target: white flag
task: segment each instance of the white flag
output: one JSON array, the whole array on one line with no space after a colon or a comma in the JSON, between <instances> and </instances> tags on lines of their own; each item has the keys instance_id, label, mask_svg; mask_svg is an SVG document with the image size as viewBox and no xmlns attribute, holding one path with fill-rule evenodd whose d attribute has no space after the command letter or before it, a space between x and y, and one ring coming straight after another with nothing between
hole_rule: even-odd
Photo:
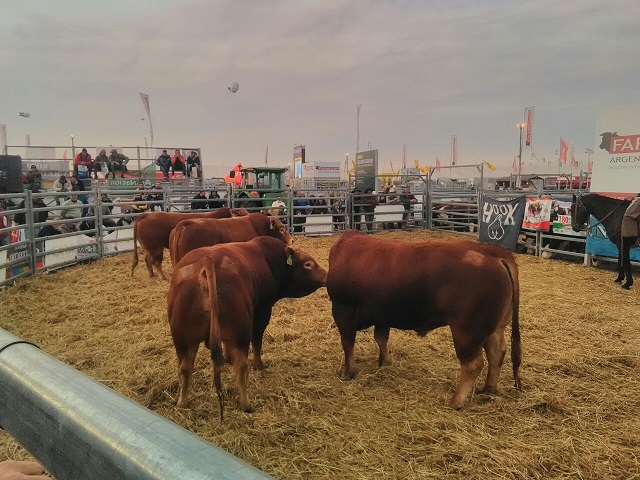
<instances>
[{"instance_id":1,"label":"white flag","mask_svg":"<svg viewBox=\"0 0 640 480\"><path fill-rule=\"evenodd\" d=\"M140 96L147 114L147 118L149 119L150 131L150 142L152 148L153 146L153 133L152 122L150 112L149 95L141 93L139 93Z\"/></svg>"},{"instance_id":2,"label":"white flag","mask_svg":"<svg viewBox=\"0 0 640 480\"><path fill-rule=\"evenodd\" d=\"M4 154L4 155L8 154L7 149L7 131L6 124L0 124L0 154Z\"/></svg>"}]
</instances>

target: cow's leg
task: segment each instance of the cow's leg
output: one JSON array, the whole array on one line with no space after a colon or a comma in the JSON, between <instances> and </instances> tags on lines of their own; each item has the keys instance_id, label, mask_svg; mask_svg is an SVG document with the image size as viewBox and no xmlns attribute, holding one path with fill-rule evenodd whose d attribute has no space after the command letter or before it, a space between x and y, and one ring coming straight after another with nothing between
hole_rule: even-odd
<instances>
[{"instance_id":1,"label":"cow's leg","mask_svg":"<svg viewBox=\"0 0 640 480\"><path fill-rule=\"evenodd\" d=\"M506 352L507 348L504 336L504 327L497 329L485 342L483 346L488 360L488 370L485 384L481 392L493 394L497 392L498 379Z\"/></svg>"},{"instance_id":2,"label":"cow's leg","mask_svg":"<svg viewBox=\"0 0 640 480\"><path fill-rule=\"evenodd\" d=\"M270 319L271 313L271 309L268 309L268 311L260 315L256 314L256 318L254 320L251 343L253 348L253 354L252 365L255 370L262 370L264 367L261 356L262 348L263 336Z\"/></svg>"},{"instance_id":3,"label":"cow's leg","mask_svg":"<svg viewBox=\"0 0 640 480\"><path fill-rule=\"evenodd\" d=\"M388 342L390 327L386 326L382 326L376 325L374 328L374 338L377 343L379 347L379 366L387 365L391 365L392 363L388 348Z\"/></svg>"},{"instance_id":4,"label":"cow's leg","mask_svg":"<svg viewBox=\"0 0 640 480\"><path fill-rule=\"evenodd\" d=\"M241 410L248 413L252 412L252 408L248 398L247 388L249 371L248 362L248 343L245 348L239 347L236 345L230 346L229 351L239 391L238 401L238 405Z\"/></svg>"},{"instance_id":5,"label":"cow's leg","mask_svg":"<svg viewBox=\"0 0 640 480\"><path fill-rule=\"evenodd\" d=\"M177 404L178 407L182 408L186 407L188 402L187 393L190 381L192 376L194 364L199 345L198 343L193 346L185 349L180 348L176 348L177 358L178 356L179 372L179 383L180 389Z\"/></svg>"},{"instance_id":6,"label":"cow's leg","mask_svg":"<svg viewBox=\"0 0 640 480\"><path fill-rule=\"evenodd\" d=\"M162 267L163 254L161 251L160 254L154 256L154 262L153 262L162 280L166 280L166 276L164 274Z\"/></svg>"},{"instance_id":7,"label":"cow's leg","mask_svg":"<svg viewBox=\"0 0 640 480\"><path fill-rule=\"evenodd\" d=\"M149 252L145 252L145 263L147 267L149 275L151 278L155 276L155 274L153 270L153 263L154 263L152 254Z\"/></svg>"},{"instance_id":8,"label":"cow's leg","mask_svg":"<svg viewBox=\"0 0 640 480\"><path fill-rule=\"evenodd\" d=\"M461 366L460 376L457 388L455 393L449 402L450 407L456 409L460 409L464 403L469 394L473 389L478 376L482 370L484 362L482 354L482 344L473 341L470 334L460 329L451 328L454 346Z\"/></svg>"},{"instance_id":9,"label":"cow's leg","mask_svg":"<svg viewBox=\"0 0 640 480\"><path fill-rule=\"evenodd\" d=\"M357 330L354 315L354 309L349 307L344 306L336 301L332 303L332 313L337 327L340 333L342 346L344 353L344 364L338 373L343 377L350 379L354 378L356 373L355 369L354 348Z\"/></svg>"},{"instance_id":10,"label":"cow's leg","mask_svg":"<svg viewBox=\"0 0 640 480\"><path fill-rule=\"evenodd\" d=\"M622 288L629 289L633 284L632 270L631 269L630 252L631 244L635 241L635 237L625 237L622 241L622 251L623 259L622 257L623 270L625 278L625 282L622 286Z\"/></svg>"}]
</instances>

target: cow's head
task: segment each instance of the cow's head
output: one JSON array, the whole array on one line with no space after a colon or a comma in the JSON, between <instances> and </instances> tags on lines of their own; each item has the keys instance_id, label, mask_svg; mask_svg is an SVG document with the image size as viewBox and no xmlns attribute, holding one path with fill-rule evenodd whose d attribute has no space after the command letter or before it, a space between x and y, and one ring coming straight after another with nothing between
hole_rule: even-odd
<instances>
[{"instance_id":1,"label":"cow's head","mask_svg":"<svg viewBox=\"0 0 640 480\"><path fill-rule=\"evenodd\" d=\"M271 236L282 241L287 245L290 245L294 242L293 237L278 217L269 217L270 227L270 236Z\"/></svg>"},{"instance_id":2,"label":"cow's head","mask_svg":"<svg viewBox=\"0 0 640 480\"><path fill-rule=\"evenodd\" d=\"M599 147L601 149L605 150L611 154L610 150L611 138L617 136L617 132L605 132L599 135L602 137L602 141Z\"/></svg>"},{"instance_id":3,"label":"cow's head","mask_svg":"<svg viewBox=\"0 0 640 480\"><path fill-rule=\"evenodd\" d=\"M285 250L286 256L287 267L290 271L283 289L283 296L288 297L297 298L305 296L326 285L327 271L318 265L314 258L302 251L287 246Z\"/></svg>"}]
</instances>

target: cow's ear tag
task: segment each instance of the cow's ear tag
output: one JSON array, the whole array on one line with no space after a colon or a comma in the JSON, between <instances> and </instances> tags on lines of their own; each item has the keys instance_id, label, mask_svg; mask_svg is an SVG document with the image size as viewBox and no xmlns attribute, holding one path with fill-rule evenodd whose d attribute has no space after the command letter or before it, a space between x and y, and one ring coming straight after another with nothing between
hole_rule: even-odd
<instances>
[{"instance_id":1,"label":"cow's ear tag","mask_svg":"<svg viewBox=\"0 0 640 480\"><path fill-rule=\"evenodd\" d=\"M290 254L287 258L287 264L291 266L292 266L293 262L292 257Z\"/></svg>"},{"instance_id":2,"label":"cow's ear tag","mask_svg":"<svg viewBox=\"0 0 640 480\"><path fill-rule=\"evenodd\" d=\"M274 228L274 223L272 222L270 222L270 230L273 230Z\"/></svg>"}]
</instances>

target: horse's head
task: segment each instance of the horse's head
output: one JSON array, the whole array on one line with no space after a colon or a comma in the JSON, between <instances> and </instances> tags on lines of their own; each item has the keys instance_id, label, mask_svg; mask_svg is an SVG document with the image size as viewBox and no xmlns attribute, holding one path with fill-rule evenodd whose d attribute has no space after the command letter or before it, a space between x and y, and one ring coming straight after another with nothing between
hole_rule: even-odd
<instances>
[{"instance_id":1,"label":"horse's head","mask_svg":"<svg viewBox=\"0 0 640 480\"><path fill-rule=\"evenodd\" d=\"M575 232L584 231L586 228L586 223L588 219L589 213L582 203L581 197L574 194L572 199L571 210L571 218L572 228Z\"/></svg>"}]
</instances>

